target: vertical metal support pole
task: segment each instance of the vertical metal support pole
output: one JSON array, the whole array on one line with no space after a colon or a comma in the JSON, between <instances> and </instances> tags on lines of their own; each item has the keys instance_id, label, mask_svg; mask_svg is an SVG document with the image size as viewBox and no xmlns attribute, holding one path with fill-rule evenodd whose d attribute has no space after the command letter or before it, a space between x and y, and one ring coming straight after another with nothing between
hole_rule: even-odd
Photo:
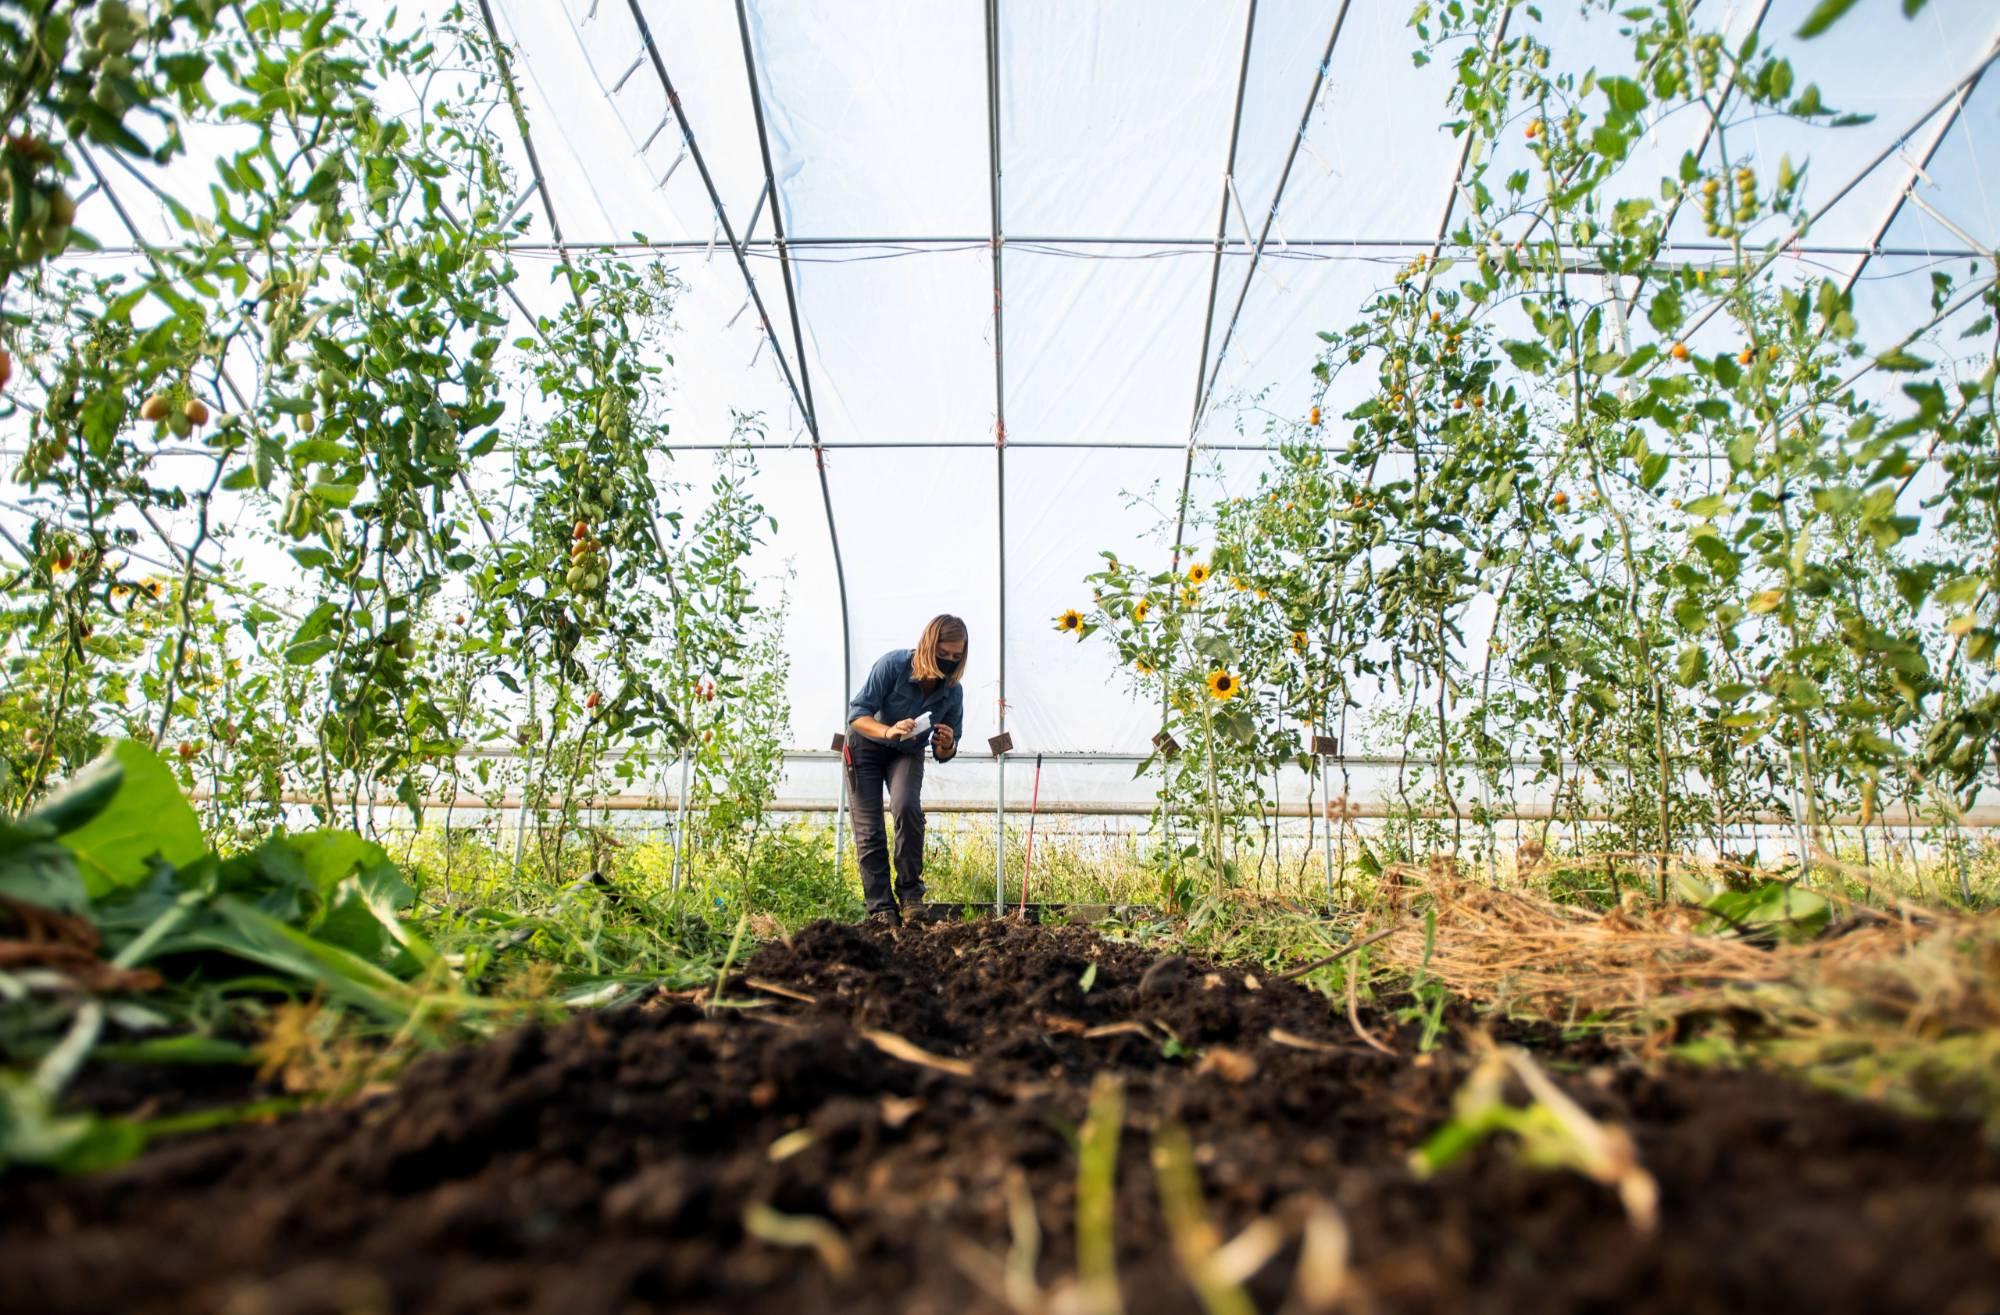
<instances>
[{"instance_id":1,"label":"vertical metal support pole","mask_svg":"<svg viewBox=\"0 0 2000 1315\"><path fill-rule=\"evenodd\" d=\"M531 679L529 683L529 726L535 733L534 739L530 739L524 747L528 749L523 758L523 777L519 792L519 807L513 859L513 871L517 876L521 870L526 827L529 808L529 788L533 774L533 744L539 737L539 725L535 683Z\"/></svg>"},{"instance_id":2,"label":"vertical metal support pole","mask_svg":"<svg viewBox=\"0 0 2000 1315\"><path fill-rule=\"evenodd\" d=\"M997 736L1006 734L1006 571L1007 549L1005 507L1006 470L1005 465L1006 423L1005 414L1002 167L998 88L999 58L998 0L985 0L985 37L989 170L990 237L993 283L993 306L997 536L998 623ZM996 755L996 825L994 867L994 910L997 917L1005 912L1005 781L1006 753L1004 747Z\"/></svg>"},{"instance_id":3,"label":"vertical metal support pole","mask_svg":"<svg viewBox=\"0 0 2000 1315\"><path fill-rule=\"evenodd\" d=\"M689 749L683 748L681 760L681 776L676 808L675 847L670 879L670 890L675 893L679 891L685 851L685 828L688 804L690 765Z\"/></svg>"},{"instance_id":4,"label":"vertical metal support pole","mask_svg":"<svg viewBox=\"0 0 2000 1315\"><path fill-rule=\"evenodd\" d=\"M513 860L514 871L518 874L521 869L529 805L526 787L525 776L517 814L517 824Z\"/></svg>"},{"instance_id":5,"label":"vertical metal support pole","mask_svg":"<svg viewBox=\"0 0 2000 1315\"><path fill-rule=\"evenodd\" d=\"M1490 775L1482 770L1480 780L1482 803L1485 813L1484 826L1487 844L1487 866L1489 886L1497 886L1497 829L1494 818Z\"/></svg>"},{"instance_id":6,"label":"vertical metal support pole","mask_svg":"<svg viewBox=\"0 0 2000 1315\"><path fill-rule=\"evenodd\" d=\"M1281 786L1282 762L1274 767L1273 788L1273 820L1272 843L1274 862L1274 890L1281 888L1283 881L1282 848L1282 827L1283 819Z\"/></svg>"},{"instance_id":7,"label":"vertical metal support pole","mask_svg":"<svg viewBox=\"0 0 2000 1315\"><path fill-rule=\"evenodd\" d=\"M1321 755L1319 759L1320 773L1326 813L1326 823L1323 840L1325 876L1329 906L1331 911L1335 897L1334 858L1334 845L1333 834L1335 826L1332 803L1330 767L1325 756Z\"/></svg>"},{"instance_id":8,"label":"vertical metal support pole","mask_svg":"<svg viewBox=\"0 0 2000 1315\"><path fill-rule=\"evenodd\" d=\"M1006 901L1004 878L1005 830L1005 771L1007 754L1003 751L996 755L996 827L994 873L994 911L997 916L1004 914Z\"/></svg>"},{"instance_id":9,"label":"vertical metal support pole","mask_svg":"<svg viewBox=\"0 0 2000 1315\"><path fill-rule=\"evenodd\" d=\"M847 786L847 775L843 763L841 772L834 833L833 870L836 882L840 879L843 855L844 826L848 803Z\"/></svg>"}]
</instances>

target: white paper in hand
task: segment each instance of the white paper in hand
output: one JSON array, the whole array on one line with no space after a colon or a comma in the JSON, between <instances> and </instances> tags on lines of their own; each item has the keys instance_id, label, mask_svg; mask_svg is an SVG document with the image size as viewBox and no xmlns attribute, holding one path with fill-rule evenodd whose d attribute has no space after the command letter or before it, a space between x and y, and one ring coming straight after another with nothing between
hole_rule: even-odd
<instances>
[{"instance_id":1,"label":"white paper in hand","mask_svg":"<svg viewBox=\"0 0 2000 1315\"><path fill-rule=\"evenodd\" d=\"M927 710L918 716L910 733L910 738L917 738L928 732L932 725L932 715Z\"/></svg>"}]
</instances>

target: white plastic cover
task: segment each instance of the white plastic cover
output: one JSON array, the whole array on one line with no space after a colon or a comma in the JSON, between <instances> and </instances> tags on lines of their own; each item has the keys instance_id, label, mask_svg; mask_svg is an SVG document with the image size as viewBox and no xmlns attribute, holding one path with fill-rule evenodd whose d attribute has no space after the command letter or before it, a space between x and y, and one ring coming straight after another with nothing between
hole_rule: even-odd
<instances>
[{"instance_id":1,"label":"white plastic cover","mask_svg":"<svg viewBox=\"0 0 2000 1315\"><path fill-rule=\"evenodd\" d=\"M563 241L667 262L681 282L669 399L680 474L699 475L700 447L729 440L740 412L757 415L764 437L756 488L780 523L759 561L774 581L790 567L793 743L819 749L839 724L845 684L943 610L972 623L967 742L975 754L998 725L1003 614L1008 725L1021 752L1143 752L1155 715L1127 690L1104 646L1057 635L1049 618L1086 600L1081 579L1107 549L1139 564L1162 560L1191 434L1204 445L1265 442L1265 421L1295 422L1308 403L1319 329L1344 327L1396 268L1439 236L1461 147L1441 124L1452 53L1417 66L1407 4L1373 0L1258 0L1244 67L1249 0L1001 0L995 7L1001 232L996 286L986 6L975 0L744 0L637 1L659 59L642 42L632 0L495 0ZM1818 80L1836 108L1876 115L1869 125L1838 130L1766 120L1707 148L1806 166L1807 198L1835 205L1787 262L1796 277L1852 276L1881 225L1886 253L1867 261L1857 293L1882 344L1930 316L1930 271L1966 265L1937 254L2000 243L2000 75L1983 80L1932 151L1950 112L1923 113L1991 53L2000 25L1992 0L1933 0L1913 22L1889 5L1864 5L1817 42L1786 41L1801 83ZM1619 59L1616 21L1552 5L1542 28L1564 62ZM1647 193L1703 135L1692 113L1658 122L1618 186ZM523 190L522 298L548 305L557 234L536 193ZM1261 454L1200 452L1194 495L1254 484ZM173 236L160 207L115 168L112 180L149 241ZM809 389L822 440L831 517L846 567L844 609L803 399ZM1812 0L1773 0L1764 31L1795 32ZM115 240L117 221L97 195L86 202L85 227ZM1740 33L1758 5L1709 0ZM524 190L532 177L512 123L501 124ZM1684 212L1674 236L1692 252L1703 244L1698 218ZM207 160L188 160L172 177L206 180ZM773 208L793 246L780 262ZM672 113L663 68L688 124Z\"/></svg>"}]
</instances>

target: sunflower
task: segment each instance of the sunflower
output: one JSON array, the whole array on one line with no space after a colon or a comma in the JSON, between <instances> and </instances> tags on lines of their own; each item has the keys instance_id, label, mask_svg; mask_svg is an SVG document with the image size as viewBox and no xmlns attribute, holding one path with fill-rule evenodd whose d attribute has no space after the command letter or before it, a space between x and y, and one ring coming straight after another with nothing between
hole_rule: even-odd
<instances>
[{"instance_id":1,"label":"sunflower","mask_svg":"<svg viewBox=\"0 0 2000 1315\"><path fill-rule=\"evenodd\" d=\"M1206 685L1212 697L1219 701L1226 701L1239 693L1240 683L1234 675L1224 670L1217 669L1208 675Z\"/></svg>"},{"instance_id":2,"label":"sunflower","mask_svg":"<svg viewBox=\"0 0 2000 1315\"><path fill-rule=\"evenodd\" d=\"M1251 588L1250 584L1240 577L1231 577L1230 582L1233 589L1237 592L1248 592Z\"/></svg>"},{"instance_id":3,"label":"sunflower","mask_svg":"<svg viewBox=\"0 0 2000 1315\"><path fill-rule=\"evenodd\" d=\"M1155 675L1156 669L1148 659L1142 657L1135 661L1135 670L1143 676Z\"/></svg>"},{"instance_id":4,"label":"sunflower","mask_svg":"<svg viewBox=\"0 0 2000 1315\"><path fill-rule=\"evenodd\" d=\"M1307 650L1308 637L1305 631L1294 631L1290 640L1292 647L1295 652L1303 654Z\"/></svg>"},{"instance_id":5,"label":"sunflower","mask_svg":"<svg viewBox=\"0 0 2000 1315\"><path fill-rule=\"evenodd\" d=\"M1151 609L1151 602L1149 598L1142 598L1135 604L1132 615L1135 623L1144 623Z\"/></svg>"},{"instance_id":6,"label":"sunflower","mask_svg":"<svg viewBox=\"0 0 2000 1315\"><path fill-rule=\"evenodd\" d=\"M1266 601L1269 597L1269 593L1268 589L1259 587L1254 592L1255 598L1260 601Z\"/></svg>"},{"instance_id":7,"label":"sunflower","mask_svg":"<svg viewBox=\"0 0 2000 1315\"><path fill-rule=\"evenodd\" d=\"M1198 594L1197 590L1191 587L1184 587L1181 592L1182 602L1189 606L1195 605L1198 601Z\"/></svg>"},{"instance_id":8,"label":"sunflower","mask_svg":"<svg viewBox=\"0 0 2000 1315\"><path fill-rule=\"evenodd\" d=\"M1190 567L1187 573L1187 579L1191 585L1198 587L1204 583L1210 577L1210 569L1203 563L1195 562Z\"/></svg>"},{"instance_id":9,"label":"sunflower","mask_svg":"<svg viewBox=\"0 0 2000 1315\"><path fill-rule=\"evenodd\" d=\"M1066 633L1073 632L1081 636L1082 618L1079 612L1074 609L1068 609L1058 617L1056 627L1058 631Z\"/></svg>"}]
</instances>

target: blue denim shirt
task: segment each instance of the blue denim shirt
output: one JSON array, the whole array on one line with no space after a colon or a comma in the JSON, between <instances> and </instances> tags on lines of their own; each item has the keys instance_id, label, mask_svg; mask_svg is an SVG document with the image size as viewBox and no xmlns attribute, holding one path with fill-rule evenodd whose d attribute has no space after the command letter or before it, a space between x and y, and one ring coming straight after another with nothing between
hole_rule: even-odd
<instances>
[{"instance_id":1,"label":"blue denim shirt","mask_svg":"<svg viewBox=\"0 0 2000 1315\"><path fill-rule=\"evenodd\" d=\"M851 697L847 712L849 727L856 717L871 716L887 725L931 711L934 726L940 722L951 727L955 741L963 738L963 693L959 685L949 683L926 695L911 675L913 650L901 649L884 654L872 667L861 688ZM921 753L930 736L927 732L902 741L885 741L869 737L874 744L906 753Z\"/></svg>"}]
</instances>

